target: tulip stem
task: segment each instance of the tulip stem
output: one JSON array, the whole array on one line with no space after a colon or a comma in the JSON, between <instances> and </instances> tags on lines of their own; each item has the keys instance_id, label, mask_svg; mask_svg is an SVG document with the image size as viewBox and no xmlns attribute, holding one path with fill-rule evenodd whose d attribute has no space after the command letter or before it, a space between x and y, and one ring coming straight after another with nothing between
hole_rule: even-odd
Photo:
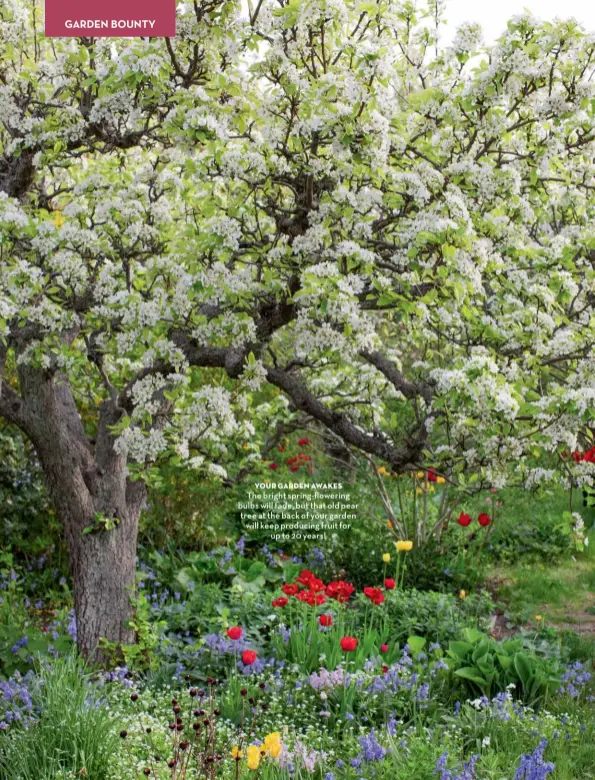
<instances>
[{"instance_id":1,"label":"tulip stem","mask_svg":"<svg viewBox=\"0 0 595 780\"><path fill-rule=\"evenodd\" d=\"M401 491L401 487L399 481L397 481L397 488L398 498L401 516L401 523L403 528L405 532L405 537L408 538L408 531L406 515L404 511L402 496Z\"/></svg>"}]
</instances>

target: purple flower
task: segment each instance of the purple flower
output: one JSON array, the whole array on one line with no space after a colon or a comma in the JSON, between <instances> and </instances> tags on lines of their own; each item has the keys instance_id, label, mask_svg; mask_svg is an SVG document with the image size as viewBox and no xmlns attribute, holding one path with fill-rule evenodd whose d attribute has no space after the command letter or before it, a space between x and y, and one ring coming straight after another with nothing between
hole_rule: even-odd
<instances>
[{"instance_id":1,"label":"purple flower","mask_svg":"<svg viewBox=\"0 0 595 780\"><path fill-rule=\"evenodd\" d=\"M288 644L290 639L291 634L291 630L281 623L279 626L279 631L281 635L282 640L284 644Z\"/></svg>"},{"instance_id":2,"label":"purple flower","mask_svg":"<svg viewBox=\"0 0 595 780\"><path fill-rule=\"evenodd\" d=\"M243 534L238 540L235 545L235 549L237 553L241 556L244 556L245 546L245 537Z\"/></svg>"},{"instance_id":3,"label":"purple flower","mask_svg":"<svg viewBox=\"0 0 595 780\"><path fill-rule=\"evenodd\" d=\"M308 562L314 569L317 566L324 566L325 562L325 557L324 552L317 548L313 548L310 552L308 556Z\"/></svg>"},{"instance_id":4,"label":"purple flower","mask_svg":"<svg viewBox=\"0 0 595 780\"><path fill-rule=\"evenodd\" d=\"M389 751L378 742L374 728L367 735L358 739L361 749L360 753L356 758L352 760L353 767L359 767L362 761L369 763L378 761L382 761ZM360 761L357 764L353 761Z\"/></svg>"},{"instance_id":5,"label":"purple flower","mask_svg":"<svg viewBox=\"0 0 595 780\"><path fill-rule=\"evenodd\" d=\"M272 567L275 566L275 561L274 556L266 545L264 545L261 549L262 554L264 555L267 560L268 565Z\"/></svg>"},{"instance_id":6,"label":"purple flower","mask_svg":"<svg viewBox=\"0 0 595 780\"><path fill-rule=\"evenodd\" d=\"M423 683L418 689L415 695L415 700L419 702L424 702L428 700L429 696L429 683Z\"/></svg>"},{"instance_id":7,"label":"purple flower","mask_svg":"<svg viewBox=\"0 0 595 780\"><path fill-rule=\"evenodd\" d=\"M448 760L448 753L446 750L439 758L433 774L439 774L440 780L474 780L476 764L479 759L479 755L472 756L470 760L463 763L462 768L450 771L447 766Z\"/></svg>"},{"instance_id":8,"label":"purple flower","mask_svg":"<svg viewBox=\"0 0 595 780\"><path fill-rule=\"evenodd\" d=\"M543 755L548 743L544 738L539 744L532 754L526 754L522 755L518 766L514 776L514 780L545 780L548 774L555 770L555 764L551 762L544 762Z\"/></svg>"},{"instance_id":9,"label":"purple flower","mask_svg":"<svg viewBox=\"0 0 595 780\"><path fill-rule=\"evenodd\" d=\"M28 636L23 636L11 649L11 650L13 654L17 654L21 648L25 647L27 645L28 641Z\"/></svg>"},{"instance_id":10,"label":"purple flower","mask_svg":"<svg viewBox=\"0 0 595 780\"><path fill-rule=\"evenodd\" d=\"M77 624L76 617L73 609L69 613L69 620L67 628L68 633L74 642L78 641L77 640Z\"/></svg>"},{"instance_id":11,"label":"purple flower","mask_svg":"<svg viewBox=\"0 0 595 780\"><path fill-rule=\"evenodd\" d=\"M237 667L244 676L249 676L261 674L264 669L266 664L264 660L258 657L254 663L250 665L244 665L240 659L237 663Z\"/></svg>"}]
</instances>

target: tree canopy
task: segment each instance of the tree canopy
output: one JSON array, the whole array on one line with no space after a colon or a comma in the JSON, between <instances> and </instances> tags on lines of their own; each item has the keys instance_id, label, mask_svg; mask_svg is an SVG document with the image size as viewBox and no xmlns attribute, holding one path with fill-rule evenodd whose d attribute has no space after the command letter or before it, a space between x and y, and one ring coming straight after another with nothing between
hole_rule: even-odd
<instances>
[{"instance_id":1,"label":"tree canopy","mask_svg":"<svg viewBox=\"0 0 595 780\"><path fill-rule=\"evenodd\" d=\"M449 47L439 48L440 3L418 12L409 2L262 1L248 10L236 2L185 2L178 11L178 35L172 39L45 39L31 2L11 0L0 9L0 413L30 436L54 485L64 484L52 457L62 448L84 512L122 517L112 491L125 480L128 501L137 489L130 479L167 454L227 480L260 462L265 439L274 425L300 413L396 472L429 463L463 484L472 473L480 483L499 487L510 478L532 485L555 478L591 482L593 466L567 457L586 443L595 411L594 326L595 258L593 153L595 138L594 40L574 22L540 23L526 14L513 19L495 46L484 48L476 25L462 26ZM61 499L55 487L54 498L67 513L72 493Z\"/></svg>"}]
</instances>

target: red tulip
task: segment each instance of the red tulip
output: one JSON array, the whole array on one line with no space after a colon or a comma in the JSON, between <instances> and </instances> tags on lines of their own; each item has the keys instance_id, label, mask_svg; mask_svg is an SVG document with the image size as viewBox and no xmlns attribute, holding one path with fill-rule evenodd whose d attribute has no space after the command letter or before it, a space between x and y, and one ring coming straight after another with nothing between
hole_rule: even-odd
<instances>
[{"instance_id":1,"label":"red tulip","mask_svg":"<svg viewBox=\"0 0 595 780\"><path fill-rule=\"evenodd\" d=\"M324 627L328 627L332 625L333 621L332 616L329 614L322 614L319 618L319 624Z\"/></svg>"},{"instance_id":2,"label":"red tulip","mask_svg":"<svg viewBox=\"0 0 595 780\"><path fill-rule=\"evenodd\" d=\"M387 672L388 674L389 668L387 665L383 665L382 667L382 671L386 676Z\"/></svg>"},{"instance_id":3,"label":"red tulip","mask_svg":"<svg viewBox=\"0 0 595 780\"><path fill-rule=\"evenodd\" d=\"M486 513L481 513L478 518L478 522L481 526L485 527L490 525L491 524L491 520L490 516Z\"/></svg>"},{"instance_id":4,"label":"red tulip","mask_svg":"<svg viewBox=\"0 0 595 780\"><path fill-rule=\"evenodd\" d=\"M328 584L325 592L328 597L336 600L340 603L346 603L355 589L353 585L342 580L338 581L334 581Z\"/></svg>"},{"instance_id":5,"label":"red tulip","mask_svg":"<svg viewBox=\"0 0 595 780\"><path fill-rule=\"evenodd\" d=\"M285 607L288 603L288 599L285 597L278 597L272 601L272 606L276 608L281 608Z\"/></svg>"},{"instance_id":6,"label":"red tulip","mask_svg":"<svg viewBox=\"0 0 595 780\"><path fill-rule=\"evenodd\" d=\"M326 586L322 580L314 576L310 581L308 588L318 593L326 591Z\"/></svg>"},{"instance_id":7,"label":"red tulip","mask_svg":"<svg viewBox=\"0 0 595 780\"><path fill-rule=\"evenodd\" d=\"M321 592L325 590L325 584L309 570L303 570L297 579L296 582L316 592Z\"/></svg>"},{"instance_id":8,"label":"red tulip","mask_svg":"<svg viewBox=\"0 0 595 780\"><path fill-rule=\"evenodd\" d=\"M249 666L255 663L258 657L257 652L250 650L245 650L242 654L242 661L244 665Z\"/></svg>"},{"instance_id":9,"label":"red tulip","mask_svg":"<svg viewBox=\"0 0 595 780\"><path fill-rule=\"evenodd\" d=\"M438 473L437 475L435 468L429 468L427 472L427 478L429 482L436 482L438 477Z\"/></svg>"},{"instance_id":10,"label":"red tulip","mask_svg":"<svg viewBox=\"0 0 595 780\"><path fill-rule=\"evenodd\" d=\"M471 524L472 520L471 516L465 513L461 513L459 516L457 521L460 526L465 527L469 526Z\"/></svg>"},{"instance_id":11,"label":"red tulip","mask_svg":"<svg viewBox=\"0 0 595 780\"><path fill-rule=\"evenodd\" d=\"M275 470L279 467L277 463L272 463L267 467L271 470Z\"/></svg>"},{"instance_id":12,"label":"red tulip","mask_svg":"<svg viewBox=\"0 0 595 780\"><path fill-rule=\"evenodd\" d=\"M365 587L363 593L369 598L372 603L376 605L380 605L385 599L384 595L381 589L379 588Z\"/></svg>"},{"instance_id":13,"label":"red tulip","mask_svg":"<svg viewBox=\"0 0 595 780\"><path fill-rule=\"evenodd\" d=\"M317 579L313 572L309 570L302 570L296 581L297 582L305 586L309 587L312 580L316 580Z\"/></svg>"},{"instance_id":14,"label":"red tulip","mask_svg":"<svg viewBox=\"0 0 595 780\"><path fill-rule=\"evenodd\" d=\"M298 585L294 583L295 584L286 584L282 586L282 591L288 596L295 596L297 593L299 589Z\"/></svg>"},{"instance_id":15,"label":"red tulip","mask_svg":"<svg viewBox=\"0 0 595 780\"><path fill-rule=\"evenodd\" d=\"M340 640L340 645L342 649L346 652L352 652L356 650L358 644L358 640L354 637L346 636Z\"/></svg>"},{"instance_id":16,"label":"red tulip","mask_svg":"<svg viewBox=\"0 0 595 780\"><path fill-rule=\"evenodd\" d=\"M391 590L395 589L396 583L394 579L392 578L386 578L384 581L384 585L386 590Z\"/></svg>"},{"instance_id":17,"label":"red tulip","mask_svg":"<svg viewBox=\"0 0 595 780\"><path fill-rule=\"evenodd\" d=\"M317 606L321 605L325 603L326 599L325 595L317 592L313 590L304 590L296 594L296 598L301 601L311 606Z\"/></svg>"},{"instance_id":18,"label":"red tulip","mask_svg":"<svg viewBox=\"0 0 595 780\"><path fill-rule=\"evenodd\" d=\"M309 443L309 439L307 438L302 438L298 440L298 446L307 446Z\"/></svg>"},{"instance_id":19,"label":"red tulip","mask_svg":"<svg viewBox=\"0 0 595 780\"><path fill-rule=\"evenodd\" d=\"M242 636L244 630L240 627L237 626L228 628L226 632L228 637L233 640L239 640Z\"/></svg>"},{"instance_id":20,"label":"red tulip","mask_svg":"<svg viewBox=\"0 0 595 780\"><path fill-rule=\"evenodd\" d=\"M385 653L388 652L389 648L389 645L387 644L382 644L380 648L381 653Z\"/></svg>"}]
</instances>

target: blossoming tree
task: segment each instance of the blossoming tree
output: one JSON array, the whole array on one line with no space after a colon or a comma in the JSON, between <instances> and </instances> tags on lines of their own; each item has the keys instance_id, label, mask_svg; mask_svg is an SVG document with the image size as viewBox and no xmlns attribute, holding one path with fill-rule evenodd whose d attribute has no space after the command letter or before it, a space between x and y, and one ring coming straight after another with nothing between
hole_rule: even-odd
<instances>
[{"instance_id":1,"label":"blossoming tree","mask_svg":"<svg viewBox=\"0 0 595 780\"><path fill-rule=\"evenodd\" d=\"M504 485L509 474L529 485L548 479L590 482L594 464L565 456L583 445L595 413L594 337L594 44L574 23L542 24L526 16L512 21L497 46L483 51L475 26L462 27L450 48L438 50L433 22L438 7L419 14L408 3L329 0L263 0L246 12L241 4L200 1L179 8L177 38L169 40L44 39L30 2L10 0L0 11L0 413L35 443L71 553L79 645L85 654L101 658L100 641L130 642L137 526L151 469L162 457L174 457L223 480L257 464L269 427L299 413L395 472L431 464L457 485L472 475L478 484ZM547 469L534 464L541 454L547 455Z\"/></svg>"}]
</instances>

